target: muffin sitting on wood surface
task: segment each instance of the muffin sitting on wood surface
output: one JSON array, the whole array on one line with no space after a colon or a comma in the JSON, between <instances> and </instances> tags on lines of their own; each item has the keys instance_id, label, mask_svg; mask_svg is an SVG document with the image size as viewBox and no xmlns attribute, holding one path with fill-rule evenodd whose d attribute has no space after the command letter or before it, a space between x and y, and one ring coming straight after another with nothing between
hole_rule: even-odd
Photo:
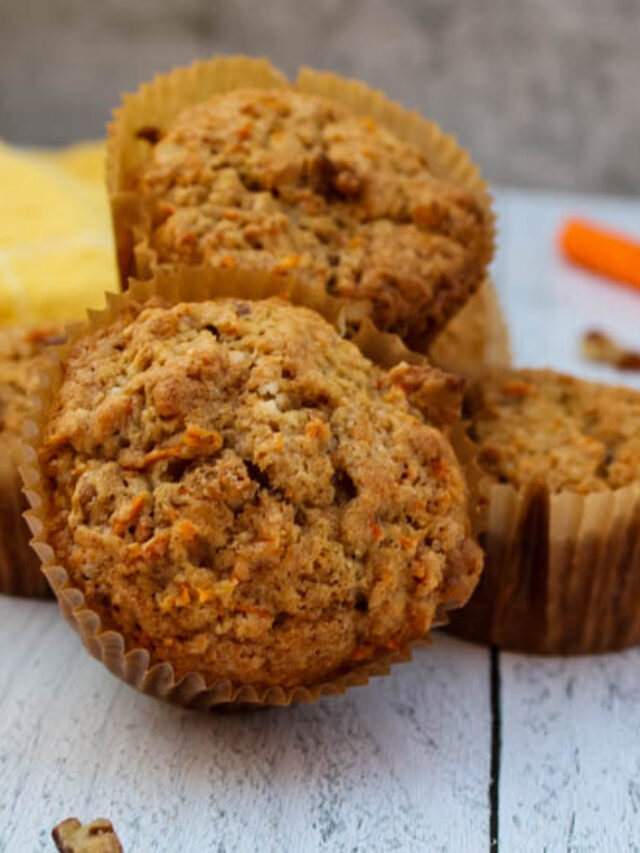
<instances>
[{"instance_id":1,"label":"muffin sitting on wood surface","mask_svg":"<svg viewBox=\"0 0 640 853\"><path fill-rule=\"evenodd\" d=\"M33 415L34 397L38 387L39 373L43 365L43 354L47 347L65 340L61 327L39 327L31 329L7 329L0 332L0 511L2 535L0 541L0 593L30 596L43 596L49 594L49 587L39 568L39 561L29 545L30 532L22 516L28 505L22 494L22 484L18 471L19 455L24 419Z\"/></svg>"},{"instance_id":2,"label":"muffin sitting on wood surface","mask_svg":"<svg viewBox=\"0 0 640 853\"><path fill-rule=\"evenodd\" d=\"M453 618L453 630L462 635L513 650L552 653L584 653L610 650L640 643L640 394L632 390L590 383L547 370L496 371L479 380L466 395L470 436L480 444L479 461L485 475L480 484L486 506L486 565L482 580L467 609Z\"/></svg>"},{"instance_id":3,"label":"muffin sitting on wood surface","mask_svg":"<svg viewBox=\"0 0 640 853\"><path fill-rule=\"evenodd\" d=\"M436 426L459 408L459 382L427 366L399 365L388 372L376 367L317 314L277 299L251 302L228 298L197 303L128 305L105 325L80 337L64 358L62 384L51 402L40 452L46 537L70 581L106 628L122 633L127 649L145 649L153 663L169 662L177 680L197 671L209 686L222 680L264 692L275 686L289 702L295 688L324 684L386 656L405 653L411 642L424 637L447 608L465 603L478 579L482 556L471 538L466 481L450 443Z\"/></svg>"},{"instance_id":4,"label":"muffin sitting on wood surface","mask_svg":"<svg viewBox=\"0 0 640 853\"><path fill-rule=\"evenodd\" d=\"M353 325L368 315L381 330L398 333L410 347L422 351L481 285L493 252L493 216L486 186L465 152L438 128L359 83L305 69L291 86L269 63L228 56L162 75L126 99L111 125L107 172L123 286L129 275L150 278L158 269L203 264L297 276L311 287L321 287L347 299Z\"/></svg>"}]
</instances>

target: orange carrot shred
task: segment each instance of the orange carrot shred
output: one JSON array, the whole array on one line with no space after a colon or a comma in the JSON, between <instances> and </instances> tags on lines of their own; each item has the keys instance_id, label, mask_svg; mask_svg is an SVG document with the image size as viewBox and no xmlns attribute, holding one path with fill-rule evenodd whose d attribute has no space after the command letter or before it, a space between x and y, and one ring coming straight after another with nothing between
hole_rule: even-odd
<instances>
[{"instance_id":1,"label":"orange carrot shred","mask_svg":"<svg viewBox=\"0 0 640 853\"><path fill-rule=\"evenodd\" d=\"M252 123L249 122L239 128L237 132L239 138L245 140L250 138L252 130Z\"/></svg>"},{"instance_id":2,"label":"orange carrot shred","mask_svg":"<svg viewBox=\"0 0 640 853\"><path fill-rule=\"evenodd\" d=\"M126 515L122 517L114 519L112 525L112 529L115 534L120 535L138 518L144 507L148 494L146 491L138 494L133 500Z\"/></svg>"},{"instance_id":3,"label":"orange carrot shred","mask_svg":"<svg viewBox=\"0 0 640 853\"><path fill-rule=\"evenodd\" d=\"M222 445L222 438L218 432L212 430L208 430L195 426L189 426L186 431L184 440L187 447L199 452L216 452Z\"/></svg>"},{"instance_id":4,"label":"orange carrot shred","mask_svg":"<svg viewBox=\"0 0 640 853\"><path fill-rule=\"evenodd\" d=\"M144 468L155 463L155 462L176 457L183 455L185 449L183 443L178 444L163 448L158 448L146 454L144 461Z\"/></svg>"},{"instance_id":5,"label":"orange carrot shred","mask_svg":"<svg viewBox=\"0 0 640 853\"><path fill-rule=\"evenodd\" d=\"M559 240L560 248L567 258L576 264L589 270L640 289L640 244L626 236L579 219L570 219L563 227Z\"/></svg>"},{"instance_id":6,"label":"orange carrot shred","mask_svg":"<svg viewBox=\"0 0 640 853\"><path fill-rule=\"evenodd\" d=\"M240 613L252 615L257 615L264 618L268 618L270 616L270 612L263 608L257 607L252 605L248 605L236 604L233 609Z\"/></svg>"},{"instance_id":7,"label":"orange carrot shred","mask_svg":"<svg viewBox=\"0 0 640 853\"><path fill-rule=\"evenodd\" d=\"M512 381L502 385L501 389L504 395L514 397L525 397L533 390L532 386L524 382Z\"/></svg>"},{"instance_id":8,"label":"orange carrot shred","mask_svg":"<svg viewBox=\"0 0 640 853\"><path fill-rule=\"evenodd\" d=\"M154 536L143 545L140 553L146 559L160 559L165 555L169 547L170 535L168 531L162 531ZM135 551L134 554L138 555L139 552Z\"/></svg>"}]
</instances>

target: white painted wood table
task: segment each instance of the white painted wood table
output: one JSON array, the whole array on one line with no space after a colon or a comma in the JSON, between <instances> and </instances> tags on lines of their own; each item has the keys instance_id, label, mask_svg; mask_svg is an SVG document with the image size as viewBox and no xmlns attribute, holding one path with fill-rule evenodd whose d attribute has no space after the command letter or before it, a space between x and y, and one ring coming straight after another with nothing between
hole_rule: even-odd
<instances>
[{"instance_id":1,"label":"white painted wood table","mask_svg":"<svg viewBox=\"0 0 640 853\"><path fill-rule=\"evenodd\" d=\"M60 619L54 604L0 598L0 852L52 851L51 825L72 814L87 820L103 815L113 820L128 853L235 851L484 851L640 851L640 649L592 658L558 660L493 653L440 634L431 649L418 650L412 663L396 668L392 676L340 698L326 698L315 706L242 715L201 715L162 705L119 683L82 650L76 637ZM495 275L511 325L517 363L554 366L617 382L620 377L579 360L578 333L600 324L630 344L640 345L640 296L565 267L554 250L558 222L568 213L582 213L639 234L640 203L504 191L497 194L502 238Z\"/></svg>"}]
</instances>

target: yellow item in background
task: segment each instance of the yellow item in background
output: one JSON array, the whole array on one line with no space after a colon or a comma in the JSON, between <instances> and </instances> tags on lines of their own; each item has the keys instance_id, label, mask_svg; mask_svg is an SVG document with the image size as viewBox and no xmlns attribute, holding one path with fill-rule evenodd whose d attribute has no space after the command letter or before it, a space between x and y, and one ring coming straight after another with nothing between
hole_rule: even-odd
<instances>
[{"instance_id":1,"label":"yellow item in background","mask_svg":"<svg viewBox=\"0 0 640 853\"><path fill-rule=\"evenodd\" d=\"M104 186L104 143L84 143L58 151L20 150L0 142L0 304L0 326L83 319L87 308L101 308L104 304L104 291L118 289L118 284L106 192Z\"/></svg>"},{"instance_id":2,"label":"yellow item in background","mask_svg":"<svg viewBox=\"0 0 640 853\"><path fill-rule=\"evenodd\" d=\"M67 148L60 149L56 151L43 152L44 156L51 162L61 167L66 173L99 189L102 198L104 196L105 188L105 144L101 142L90 142L86 143L78 143Z\"/></svg>"}]
</instances>

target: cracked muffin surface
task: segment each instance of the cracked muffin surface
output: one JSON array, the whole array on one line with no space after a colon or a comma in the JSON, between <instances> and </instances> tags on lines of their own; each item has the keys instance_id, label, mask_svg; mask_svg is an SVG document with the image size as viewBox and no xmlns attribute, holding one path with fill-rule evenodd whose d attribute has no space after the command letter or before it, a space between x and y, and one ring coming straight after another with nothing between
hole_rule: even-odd
<instances>
[{"instance_id":1,"label":"cracked muffin surface","mask_svg":"<svg viewBox=\"0 0 640 853\"><path fill-rule=\"evenodd\" d=\"M376 367L317 314L278 299L255 302L221 299L200 303L131 305L108 325L77 340L65 361L63 382L50 407L40 455L47 496L47 537L58 559L107 627L122 631L128 645L148 648L154 661L170 661L178 677L196 669L211 680L224 677L240 683L294 685L311 683L424 637L440 608L467 600L481 570L480 551L470 537L466 485L455 454L442 432L425 420L453 417L458 383L433 368L399 365L388 373Z\"/></svg>"},{"instance_id":2,"label":"cracked muffin surface","mask_svg":"<svg viewBox=\"0 0 640 853\"><path fill-rule=\"evenodd\" d=\"M470 389L466 402L470 421L471 437L480 444L479 462L491 481L511 484L517 488L533 483L546 484L552 493L567 490L582 494L619 488L640 480L640 393L631 389L589 382L549 370L522 369L499 371L487 374Z\"/></svg>"},{"instance_id":3,"label":"cracked muffin surface","mask_svg":"<svg viewBox=\"0 0 640 853\"><path fill-rule=\"evenodd\" d=\"M217 267L240 266L288 275L293 271L304 281L327 288L331 293L359 302L355 317L367 312L381 330L399 333L408 344L423 347L480 285L493 250L487 202L435 175L422 149L399 138L371 118L358 117L336 102L285 88L274 90L240 89L184 109L162 136L148 128L139 129L152 146L149 157L129 178L129 187L149 201L153 213L145 235L159 263L186 264L208 263Z\"/></svg>"}]
</instances>

